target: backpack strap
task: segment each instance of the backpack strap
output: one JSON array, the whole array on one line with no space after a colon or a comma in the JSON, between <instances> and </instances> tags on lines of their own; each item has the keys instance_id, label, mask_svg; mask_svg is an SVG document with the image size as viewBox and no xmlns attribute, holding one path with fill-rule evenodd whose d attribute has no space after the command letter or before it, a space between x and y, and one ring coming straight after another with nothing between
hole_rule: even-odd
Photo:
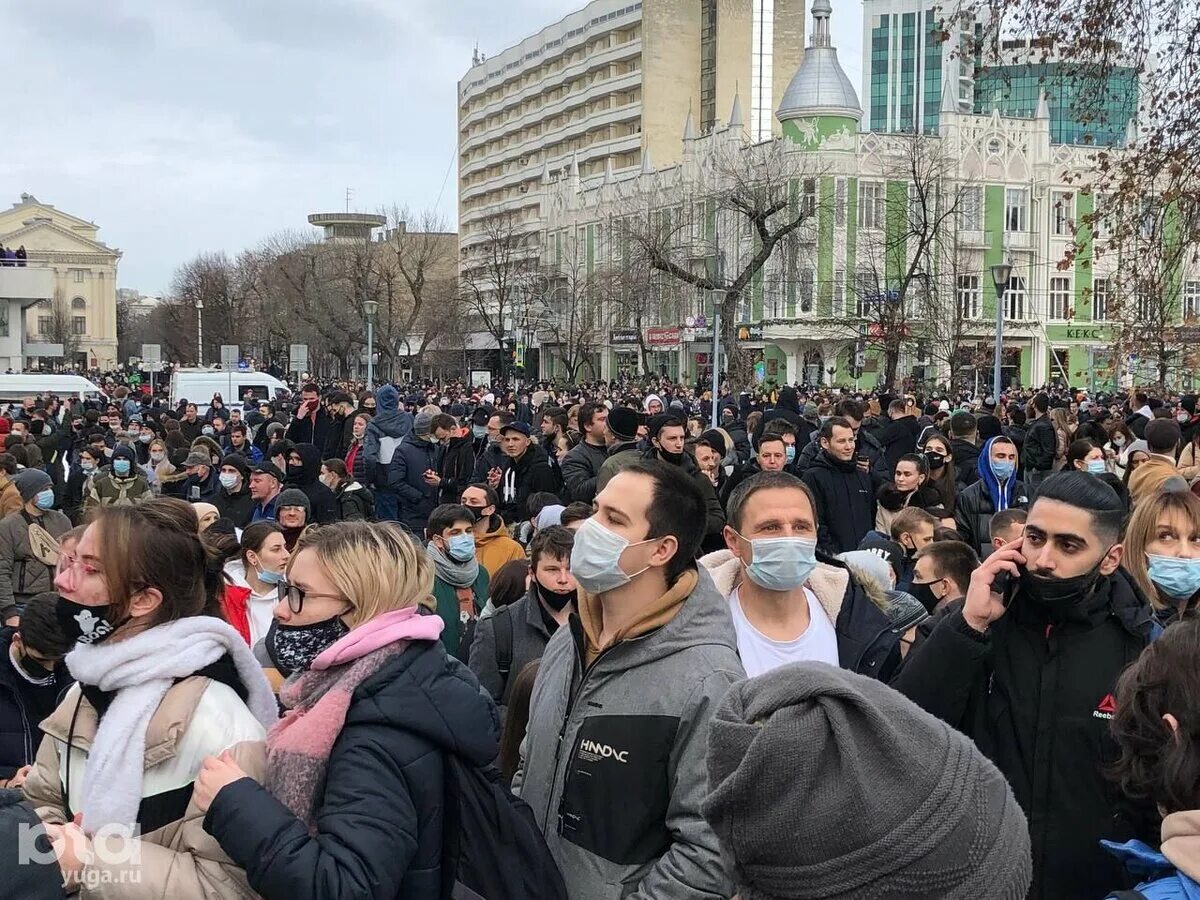
<instances>
[{"instance_id":1,"label":"backpack strap","mask_svg":"<svg viewBox=\"0 0 1200 900\"><path fill-rule=\"evenodd\" d=\"M495 644L495 657L500 678L504 686L501 693L502 702L506 702L509 689L509 676L511 671L513 658L513 624L511 618L510 608L506 606L498 610L493 617L493 624Z\"/></svg>"}]
</instances>

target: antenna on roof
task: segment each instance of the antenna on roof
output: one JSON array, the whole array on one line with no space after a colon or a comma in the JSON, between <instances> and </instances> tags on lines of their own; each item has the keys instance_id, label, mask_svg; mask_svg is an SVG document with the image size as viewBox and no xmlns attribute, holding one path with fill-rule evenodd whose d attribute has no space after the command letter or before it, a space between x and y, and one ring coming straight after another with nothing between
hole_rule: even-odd
<instances>
[{"instance_id":1,"label":"antenna on roof","mask_svg":"<svg viewBox=\"0 0 1200 900\"><path fill-rule=\"evenodd\" d=\"M345 196L346 212L349 213L352 194L353 193L352 188L348 187L345 190Z\"/></svg>"}]
</instances>

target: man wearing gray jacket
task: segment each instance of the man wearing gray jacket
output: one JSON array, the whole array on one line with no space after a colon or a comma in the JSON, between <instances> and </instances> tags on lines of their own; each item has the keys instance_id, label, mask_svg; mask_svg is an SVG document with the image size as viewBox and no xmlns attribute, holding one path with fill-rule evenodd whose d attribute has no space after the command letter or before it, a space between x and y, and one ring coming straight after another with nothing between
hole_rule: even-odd
<instances>
[{"instance_id":1,"label":"man wearing gray jacket","mask_svg":"<svg viewBox=\"0 0 1200 900\"><path fill-rule=\"evenodd\" d=\"M570 568L578 583L578 610L547 644L531 702L530 720L513 789L530 804L574 900L712 900L733 895L714 834L700 812L706 791L705 748L711 717L731 685L744 678L728 606L695 558L705 531L705 502L694 480L680 468L644 458L617 472L595 499L596 513L577 530Z\"/></svg>"}]
</instances>

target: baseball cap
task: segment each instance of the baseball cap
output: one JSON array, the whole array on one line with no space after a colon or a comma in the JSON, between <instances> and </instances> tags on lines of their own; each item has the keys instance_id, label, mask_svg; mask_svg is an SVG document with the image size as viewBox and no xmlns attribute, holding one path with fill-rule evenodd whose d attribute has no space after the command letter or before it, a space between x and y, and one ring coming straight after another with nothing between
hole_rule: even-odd
<instances>
[{"instance_id":1,"label":"baseball cap","mask_svg":"<svg viewBox=\"0 0 1200 900\"><path fill-rule=\"evenodd\" d=\"M515 421L501 427L500 432L502 435L510 431L516 431L527 437L531 436L531 430L529 425L523 422Z\"/></svg>"}]
</instances>

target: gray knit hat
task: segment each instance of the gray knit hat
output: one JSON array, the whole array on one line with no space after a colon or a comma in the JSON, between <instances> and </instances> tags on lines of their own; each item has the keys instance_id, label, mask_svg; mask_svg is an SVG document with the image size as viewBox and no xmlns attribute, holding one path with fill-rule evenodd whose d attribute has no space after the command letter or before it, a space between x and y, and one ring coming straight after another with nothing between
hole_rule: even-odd
<instances>
[{"instance_id":1,"label":"gray knit hat","mask_svg":"<svg viewBox=\"0 0 1200 900\"><path fill-rule=\"evenodd\" d=\"M414 419L413 430L416 435L420 437L426 437L430 436L433 417L432 413L422 411L417 413Z\"/></svg>"},{"instance_id":2,"label":"gray knit hat","mask_svg":"<svg viewBox=\"0 0 1200 900\"><path fill-rule=\"evenodd\" d=\"M311 505L309 497L301 490L296 488L290 488L281 491L276 500L276 510L286 507L295 507L304 508L307 517L311 515Z\"/></svg>"},{"instance_id":3,"label":"gray knit hat","mask_svg":"<svg viewBox=\"0 0 1200 900\"><path fill-rule=\"evenodd\" d=\"M1022 900L1033 878L1027 823L1004 778L968 739L882 683L820 663L788 665L732 687L713 718L708 741L709 792L702 811L717 834L741 900L792 900L796 898L941 898Z\"/></svg>"},{"instance_id":4,"label":"gray knit hat","mask_svg":"<svg viewBox=\"0 0 1200 900\"><path fill-rule=\"evenodd\" d=\"M23 501L28 502L33 499L36 495L47 488L52 487L52 479L45 471L37 468L26 468L12 477L12 483L16 486Z\"/></svg>"}]
</instances>

